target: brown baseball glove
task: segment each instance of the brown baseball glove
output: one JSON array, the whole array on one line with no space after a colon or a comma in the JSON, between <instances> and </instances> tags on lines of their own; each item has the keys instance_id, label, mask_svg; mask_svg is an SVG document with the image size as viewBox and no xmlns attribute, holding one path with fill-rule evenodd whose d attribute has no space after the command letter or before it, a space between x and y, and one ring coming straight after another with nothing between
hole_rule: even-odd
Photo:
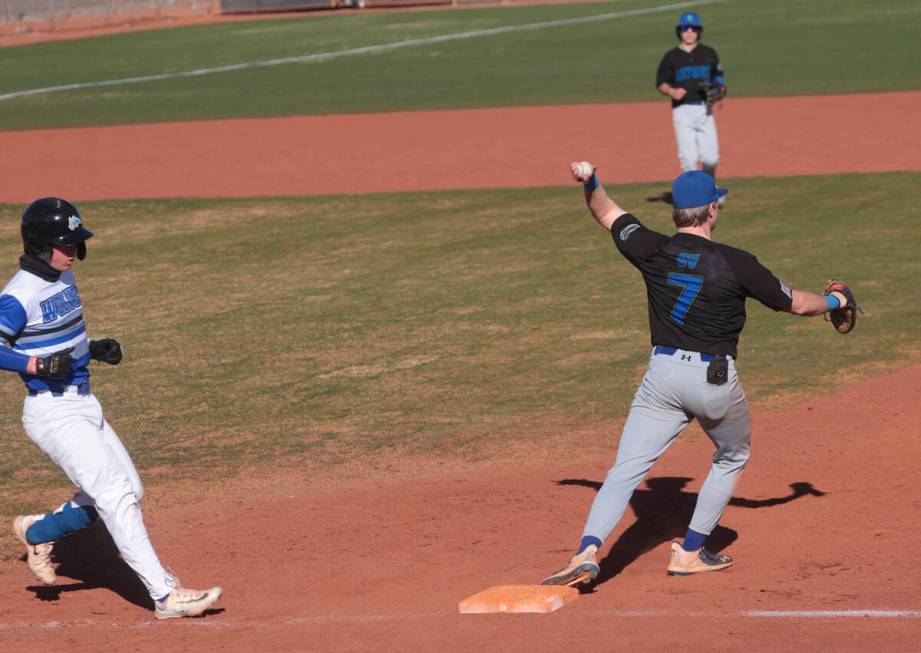
<instances>
[{"instance_id":1,"label":"brown baseball glove","mask_svg":"<svg viewBox=\"0 0 921 653\"><path fill-rule=\"evenodd\" d=\"M836 331L841 334L846 334L853 330L856 324L858 311L863 315L863 311L858 307L853 293L845 282L835 279L830 279L827 283L825 288L824 295L829 295L833 292L838 292L846 298L846 303L837 309L830 311L825 315L827 321L831 321Z\"/></svg>"}]
</instances>

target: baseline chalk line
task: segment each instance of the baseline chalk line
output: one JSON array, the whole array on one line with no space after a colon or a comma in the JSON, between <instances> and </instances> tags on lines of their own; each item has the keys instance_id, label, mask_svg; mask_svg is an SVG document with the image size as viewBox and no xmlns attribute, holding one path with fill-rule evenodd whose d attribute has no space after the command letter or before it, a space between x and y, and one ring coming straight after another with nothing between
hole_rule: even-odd
<instances>
[{"instance_id":1,"label":"baseline chalk line","mask_svg":"<svg viewBox=\"0 0 921 653\"><path fill-rule=\"evenodd\" d=\"M921 619L921 610L901 609L852 609L848 610L753 610L731 611L630 610L618 610L602 611L603 615L624 619L673 618L677 619L696 618L720 620L729 619L862 619ZM229 629L270 629L282 627L333 624L366 624L370 623L423 621L437 618L442 619L456 616L461 619L484 618L484 615L460 615L452 608L439 611L408 613L366 614L331 614L263 620L238 620L217 615L202 619L177 621L172 625L179 627ZM143 621L133 622L106 622L95 619L53 620L42 622L0 623L0 631L23 630L49 630L104 627L119 630L140 630L158 626L160 622L145 617Z\"/></svg>"}]
</instances>

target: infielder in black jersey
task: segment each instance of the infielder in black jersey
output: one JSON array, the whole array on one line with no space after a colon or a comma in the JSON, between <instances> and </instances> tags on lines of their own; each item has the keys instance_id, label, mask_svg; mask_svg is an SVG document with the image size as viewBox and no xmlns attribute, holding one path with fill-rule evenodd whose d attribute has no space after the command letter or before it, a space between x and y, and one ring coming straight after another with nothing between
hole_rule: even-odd
<instances>
[{"instance_id":1,"label":"infielder in black jersey","mask_svg":"<svg viewBox=\"0 0 921 653\"><path fill-rule=\"evenodd\" d=\"M673 124L677 145L679 162L682 171L696 170L699 161L705 171L715 178L717 165L719 161L719 146L716 125L707 96L707 87L713 88L713 97L723 97L726 92L726 83L717 53L713 48L699 42L703 29L699 15L689 11L680 16L676 31L680 44L666 53L659 64L656 76L656 89L671 99Z\"/></svg>"},{"instance_id":2,"label":"infielder in black jersey","mask_svg":"<svg viewBox=\"0 0 921 653\"><path fill-rule=\"evenodd\" d=\"M734 366L739 335L746 320L745 300L752 297L770 308L803 316L816 316L845 305L848 299L838 291L826 296L788 288L750 253L711 241L720 213L718 200L729 191L717 187L713 178L702 170L683 173L673 182L673 218L678 232L670 237L651 230L609 198L588 161L570 166L575 180L585 183L585 197L590 212L600 225L610 231L617 249L641 273L646 284L652 349L649 367L631 405L618 448L617 457L593 503L577 553L568 565L545 579L544 584L572 585L593 580L599 572L596 553L622 516L637 486L681 431L696 418L716 447L711 470L703 485L683 544L673 543L667 573L679 576L723 569L733 564L729 556L712 554L704 548L706 538L715 527L733 494L734 486L749 458L751 423L747 401Z\"/></svg>"}]
</instances>

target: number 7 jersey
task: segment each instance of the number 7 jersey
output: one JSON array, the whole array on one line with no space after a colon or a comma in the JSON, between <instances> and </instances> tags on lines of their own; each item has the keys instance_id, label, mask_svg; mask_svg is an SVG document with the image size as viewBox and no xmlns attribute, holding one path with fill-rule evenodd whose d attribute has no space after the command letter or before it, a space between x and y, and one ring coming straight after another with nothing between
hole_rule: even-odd
<instances>
[{"instance_id":1,"label":"number 7 jersey","mask_svg":"<svg viewBox=\"0 0 921 653\"><path fill-rule=\"evenodd\" d=\"M792 303L792 291L777 278L751 254L692 234L678 233L670 237L648 229L631 214L624 214L615 221L611 229L612 237L619 251L642 273L646 286L652 344L668 346L690 351L737 356L738 339L746 320L745 299L750 296L773 310L788 310Z\"/></svg>"}]
</instances>

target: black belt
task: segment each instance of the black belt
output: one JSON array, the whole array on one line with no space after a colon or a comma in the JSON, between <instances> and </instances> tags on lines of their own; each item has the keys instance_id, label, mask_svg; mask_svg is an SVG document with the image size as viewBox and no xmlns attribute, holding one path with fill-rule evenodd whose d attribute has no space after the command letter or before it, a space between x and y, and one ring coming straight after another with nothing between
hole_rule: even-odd
<instances>
[{"instance_id":1,"label":"black belt","mask_svg":"<svg viewBox=\"0 0 921 653\"><path fill-rule=\"evenodd\" d=\"M679 348L666 346L656 345L654 349L654 355L661 354L671 356L675 354ZM715 355L701 352L699 353L700 359L704 362L710 362L714 360L723 360L728 358L728 355L724 354L717 354Z\"/></svg>"}]
</instances>

